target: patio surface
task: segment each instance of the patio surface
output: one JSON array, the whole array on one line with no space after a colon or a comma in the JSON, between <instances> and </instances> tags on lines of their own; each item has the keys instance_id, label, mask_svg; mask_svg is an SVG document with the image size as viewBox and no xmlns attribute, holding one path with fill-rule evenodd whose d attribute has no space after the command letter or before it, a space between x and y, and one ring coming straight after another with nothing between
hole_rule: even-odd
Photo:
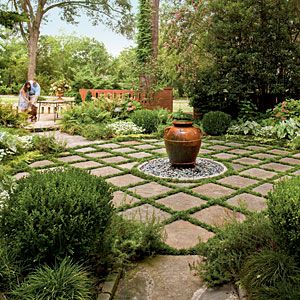
<instances>
[{"instance_id":1,"label":"patio surface","mask_svg":"<svg viewBox=\"0 0 300 300\"><path fill-rule=\"evenodd\" d=\"M189 249L195 246L200 240L206 241L216 233L217 228L234 219L243 222L251 212L260 211L266 208L266 200L276 181L300 174L300 152L268 145L258 145L254 142L245 143L205 138L202 144L199 156L219 161L227 166L228 171L220 176L202 180L178 182L149 176L144 174L137 170L136 166L150 159L166 156L163 140L154 139L133 141L89 141L79 136L72 136L55 131L56 138L66 140L69 150L56 158L50 157L41 161L32 163L29 168L33 169L50 168L69 165L80 168L90 170L91 174L103 177L113 187L114 193L113 202L119 214L126 218L136 219L144 222L154 217L157 222L161 222L166 234L165 243L174 249ZM18 178L25 176L29 172L25 172L14 175Z\"/></svg>"}]
</instances>

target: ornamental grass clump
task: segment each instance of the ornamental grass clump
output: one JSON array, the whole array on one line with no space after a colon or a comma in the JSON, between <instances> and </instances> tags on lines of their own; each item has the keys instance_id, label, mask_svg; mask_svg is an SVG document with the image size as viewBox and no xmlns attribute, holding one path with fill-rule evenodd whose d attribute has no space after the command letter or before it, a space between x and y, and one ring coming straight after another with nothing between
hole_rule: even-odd
<instances>
[{"instance_id":1,"label":"ornamental grass clump","mask_svg":"<svg viewBox=\"0 0 300 300\"><path fill-rule=\"evenodd\" d=\"M22 284L12 292L14 299L31 300L65 300L69 299L78 300L90 300L94 299L92 296L92 282L88 274L83 267L74 263L66 257L61 263L52 268L47 265L39 268L28 276Z\"/></svg>"},{"instance_id":2,"label":"ornamental grass clump","mask_svg":"<svg viewBox=\"0 0 300 300\"><path fill-rule=\"evenodd\" d=\"M17 189L8 199L3 202L3 207L0 211L0 234L18 260L23 261L29 267L34 267L40 264L45 263L52 265L56 262L61 262L67 255L76 261L81 260L88 260L98 252L105 230L110 223L113 212L111 189L103 179L91 175L84 171L76 169L58 170L34 174L18 181Z\"/></svg>"}]
</instances>

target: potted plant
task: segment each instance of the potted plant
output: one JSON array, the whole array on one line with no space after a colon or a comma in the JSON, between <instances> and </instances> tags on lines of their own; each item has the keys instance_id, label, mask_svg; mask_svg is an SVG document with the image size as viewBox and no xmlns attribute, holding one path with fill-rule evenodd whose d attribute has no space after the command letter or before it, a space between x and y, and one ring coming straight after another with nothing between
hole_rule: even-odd
<instances>
[{"instance_id":1,"label":"potted plant","mask_svg":"<svg viewBox=\"0 0 300 300\"><path fill-rule=\"evenodd\" d=\"M61 79L51 84L51 88L50 89L58 98L58 100L62 100L62 98L66 92L70 91L71 88L69 84L66 79Z\"/></svg>"},{"instance_id":2,"label":"potted plant","mask_svg":"<svg viewBox=\"0 0 300 300\"><path fill-rule=\"evenodd\" d=\"M164 140L166 148L167 153L171 164L176 167L194 167L196 163L196 159L200 149L202 133L200 129L193 126L192 116L181 111L173 114L173 126L166 127L164 131Z\"/></svg>"}]
</instances>

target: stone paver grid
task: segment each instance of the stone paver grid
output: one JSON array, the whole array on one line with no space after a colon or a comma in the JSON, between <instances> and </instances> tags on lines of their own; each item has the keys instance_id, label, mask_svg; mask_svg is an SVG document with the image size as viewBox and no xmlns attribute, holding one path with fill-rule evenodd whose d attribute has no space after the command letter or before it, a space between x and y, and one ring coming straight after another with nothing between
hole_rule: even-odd
<instances>
[{"instance_id":1,"label":"stone paver grid","mask_svg":"<svg viewBox=\"0 0 300 300\"><path fill-rule=\"evenodd\" d=\"M248 176L253 177L255 177L261 179L268 179L273 177L277 175L277 173L261 169L257 168L253 168L246 170L241 172L241 173L239 174Z\"/></svg>"},{"instance_id":2,"label":"stone paver grid","mask_svg":"<svg viewBox=\"0 0 300 300\"><path fill-rule=\"evenodd\" d=\"M20 179L30 175L30 173L26 172L21 172L16 174L15 173L14 177L16 180L20 180Z\"/></svg>"},{"instance_id":3,"label":"stone paver grid","mask_svg":"<svg viewBox=\"0 0 300 300\"><path fill-rule=\"evenodd\" d=\"M106 158L102 158L101 160L107 163L122 163L128 161L128 159L122 156L114 156L112 157Z\"/></svg>"},{"instance_id":4,"label":"stone paver grid","mask_svg":"<svg viewBox=\"0 0 300 300\"><path fill-rule=\"evenodd\" d=\"M293 167L290 166L278 163L267 163L269 164L260 165L260 167L265 169L272 170L280 172L284 172L289 170Z\"/></svg>"},{"instance_id":5,"label":"stone paver grid","mask_svg":"<svg viewBox=\"0 0 300 300\"><path fill-rule=\"evenodd\" d=\"M196 246L200 241L205 242L210 238L214 236L214 233L210 232L203 228L190 223L189 221L178 220L174 222L165 226L164 229L166 233L166 238L165 243L168 245L177 249L187 249Z\"/></svg>"},{"instance_id":6,"label":"stone paver grid","mask_svg":"<svg viewBox=\"0 0 300 300\"><path fill-rule=\"evenodd\" d=\"M161 148L159 149L151 150L151 152L163 154L166 154L167 153L165 148Z\"/></svg>"},{"instance_id":7,"label":"stone paver grid","mask_svg":"<svg viewBox=\"0 0 300 300\"><path fill-rule=\"evenodd\" d=\"M199 198L186 194L182 192L179 192L179 193L157 200L157 202L166 206L176 211L182 211L187 210L191 208L201 206L201 205L206 203L207 202Z\"/></svg>"},{"instance_id":8,"label":"stone paver grid","mask_svg":"<svg viewBox=\"0 0 300 300\"><path fill-rule=\"evenodd\" d=\"M233 176L226 177L219 180L217 181L220 183L229 185L233 187L240 188L244 188L257 183L259 181L252 179L251 179L236 175L231 175Z\"/></svg>"},{"instance_id":9,"label":"stone paver grid","mask_svg":"<svg viewBox=\"0 0 300 300\"><path fill-rule=\"evenodd\" d=\"M239 147L243 146L243 144L234 142L230 142L225 144L233 147Z\"/></svg>"},{"instance_id":10,"label":"stone paver grid","mask_svg":"<svg viewBox=\"0 0 300 300\"><path fill-rule=\"evenodd\" d=\"M103 177L117 174L123 172L118 169L108 166L106 167L104 167L96 169L91 170L90 174L91 173L93 175L99 176Z\"/></svg>"},{"instance_id":11,"label":"stone paver grid","mask_svg":"<svg viewBox=\"0 0 300 300\"><path fill-rule=\"evenodd\" d=\"M298 170L293 173L295 175L300 175L300 170Z\"/></svg>"},{"instance_id":12,"label":"stone paver grid","mask_svg":"<svg viewBox=\"0 0 300 300\"><path fill-rule=\"evenodd\" d=\"M241 165L236 163L232 163L232 166L235 171L237 171L245 168L246 166L245 165Z\"/></svg>"},{"instance_id":13,"label":"stone paver grid","mask_svg":"<svg viewBox=\"0 0 300 300\"><path fill-rule=\"evenodd\" d=\"M85 162L74 163L76 164L71 164L71 166L78 168L84 169L93 168L99 167L103 165L102 164L94 161L83 161Z\"/></svg>"},{"instance_id":14,"label":"stone paver grid","mask_svg":"<svg viewBox=\"0 0 300 300\"><path fill-rule=\"evenodd\" d=\"M155 146L147 144L141 144L143 145L134 146L135 149L140 150L147 149L151 149L155 148Z\"/></svg>"},{"instance_id":15,"label":"stone paver grid","mask_svg":"<svg viewBox=\"0 0 300 300\"><path fill-rule=\"evenodd\" d=\"M72 162L86 160L86 158L84 158L78 155L71 155L73 156L69 156L57 158L59 161L64 162Z\"/></svg>"},{"instance_id":16,"label":"stone paver grid","mask_svg":"<svg viewBox=\"0 0 300 300\"><path fill-rule=\"evenodd\" d=\"M255 165L261 163L262 163L262 161L257 159L245 157L244 157L237 159L232 162L242 164L249 165Z\"/></svg>"},{"instance_id":17,"label":"stone paver grid","mask_svg":"<svg viewBox=\"0 0 300 300\"><path fill-rule=\"evenodd\" d=\"M37 161L30 164L29 167L33 168L42 167L49 166L54 164L54 162L47 160L40 160L42 161Z\"/></svg>"},{"instance_id":18,"label":"stone paver grid","mask_svg":"<svg viewBox=\"0 0 300 300\"><path fill-rule=\"evenodd\" d=\"M265 147L252 145L253 146L251 146L246 147L246 149L252 150L255 151L259 151L264 150L267 148Z\"/></svg>"},{"instance_id":19,"label":"stone paver grid","mask_svg":"<svg viewBox=\"0 0 300 300\"><path fill-rule=\"evenodd\" d=\"M143 204L143 205L129 209L123 212L119 213L121 216L127 219L139 221L144 222L148 222L154 220L156 221L154 222L161 222L169 218L171 215L168 213L159 209L148 204Z\"/></svg>"},{"instance_id":20,"label":"stone paver grid","mask_svg":"<svg viewBox=\"0 0 300 300\"><path fill-rule=\"evenodd\" d=\"M142 144L140 142L136 141L123 141L125 142L120 142L120 144L125 145L137 145Z\"/></svg>"},{"instance_id":21,"label":"stone paver grid","mask_svg":"<svg viewBox=\"0 0 300 300\"><path fill-rule=\"evenodd\" d=\"M191 216L195 218L199 221L208 224L212 226L222 226L234 220L243 221L247 218L244 215L238 212L235 212L225 207L220 206L218 205L214 205L197 212L191 215Z\"/></svg>"},{"instance_id":22,"label":"stone paver grid","mask_svg":"<svg viewBox=\"0 0 300 300\"><path fill-rule=\"evenodd\" d=\"M76 149L75 152L83 153L95 151L96 149L92 147L86 147L84 148Z\"/></svg>"},{"instance_id":23,"label":"stone paver grid","mask_svg":"<svg viewBox=\"0 0 300 300\"><path fill-rule=\"evenodd\" d=\"M140 183L144 181L143 179L133 175L129 174L119 176L110 178L106 180L109 183L119 187L122 187L130 185L134 185Z\"/></svg>"},{"instance_id":24,"label":"stone paver grid","mask_svg":"<svg viewBox=\"0 0 300 300\"><path fill-rule=\"evenodd\" d=\"M265 198L260 197L250 194L246 193L242 193L242 194L237 195L227 200L227 203L233 206L242 207L247 209L251 211L260 211L265 209L266 207L266 205Z\"/></svg>"},{"instance_id":25,"label":"stone paver grid","mask_svg":"<svg viewBox=\"0 0 300 300\"><path fill-rule=\"evenodd\" d=\"M113 197L112 201L114 205L117 208L126 205L131 205L136 203L139 202L139 199L136 198L121 191L116 191L113 193Z\"/></svg>"},{"instance_id":26,"label":"stone paver grid","mask_svg":"<svg viewBox=\"0 0 300 300\"><path fill-rule=\"evenodd\" d=\"M300 158L300 153L297 153L293 155L293 157Z\"/></svg>"},{"instance_id":27,"label":"stone paver grid","mask_svg":"<svg viewBox=\"0 0 300 300\"><path fill-rule=\"evenodd\" d=\"M145 198L154 197L167 192L171 191L171 189L167 187L161 185L155 182L151 182L149 183L135 187L130 188L129 191L131 191Z\"/></svg>"},{"instance_id":28,"label":"stone paver grid","mask_svg":"<svg viewBox=\"0 0 300 300\"><path fill-rule=\"evenodd\" d=\"M120 147L120 145L113 143L107 143L109 144L104 144L98 145L99 148L103 148L112 149Z\"/></svg>"},{"instance_id":29,"label":"stone paver grid","mask_svg":"<svg viewBox=\"0 0 300 300\"><path fill-rule=\"evenodd\" d=\"M265 183L263 184L258 186L253 189L253 191L258 193L264 196L266 196L269 192L270 191L273 189L273 184L269 183Z\"/></svg>"},{"instance_id":30,"label":"stone paver grid","mask_svg":"<svg viewBox=\"0 0 300 300\"><path fill-rule=\"evenodd\" d=\"M201 156L201 154L209 154L215 152L215 151L207 149L203 149L201 148L199 152L198 156Z\"/></svg>"},{"instance_id":31,"label":"stone paver grid","mask_svg":"<svg viewBox=\"0 0 300 300\"><path fill-rule=\"evenodd\" d=\"M219 198L230 195L231 194L235 192L235 190L212 183L208 183L194 188L192 190L197 193L201 195L202 195L213 198Z\"/></svg>"}]
</instances>

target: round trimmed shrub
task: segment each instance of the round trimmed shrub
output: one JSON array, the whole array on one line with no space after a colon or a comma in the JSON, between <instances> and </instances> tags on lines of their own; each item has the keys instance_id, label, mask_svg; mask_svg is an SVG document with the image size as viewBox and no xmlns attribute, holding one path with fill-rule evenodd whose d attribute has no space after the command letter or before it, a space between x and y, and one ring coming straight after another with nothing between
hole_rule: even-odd
<instances>
[{"instance_id":1,"label":"round trimmed shrub","mask_svg":"<svg viewBox=\"0 0 300 300\"><path fill-rule=\"evenodd\" d=\"M145 109L141 110L137 110L132 113L130 117L133 122L134 123L145 130L145 133L149 133L156 132L157 128L160 123L160 121L159 112L155 110L150 110Z\"/></svg>"},{"instance_id":2,"label":"round trimmed shrub","mask_svg":"<svg viewBox=\"0 0 300 300\"><path fill-rule=\"evenodd\" d=\"M202 121L203 128L206 133L210 135L221 135L225 134L230 125L231 121L231 117L230 115L220 111L212 111L205 114L204 115Z\"/></svg>"},{"instance_id":3,"label":"round trimmed shrub","mask_svg":"<svg viewBox=\"0 0 300 300\"><path fill-rule=\"evenodd\" d=\"M29 275L25 282L12 292L12 295L18 299L29 300L35 299L36 300L61 300L65 299L82 300L89 300L93 299L91 294L92 286L91 280L88 276L88 273L80 266L71 262L70 259L66 258L61 263L61 264L52 269L48 266L44 266L39 268L34 272Z\"/></svg>"},{"instance_id":4,"label":"round trimmed shrub","mask_svg":"<svg viewBox=\"0 0 300 300\"><path fill-rule=\"evenodd\" d=\"M57 261L61 261L64 257L69 256L75 260L87 259L97 251L103 237L105 229L109 225L113 212L113 207L111 203L111 191L108 185L104 180L79 169L68 169L35 174L20 180L17 188L11 198L6 200L0 214L0 232L11 250L15 253L17 258L31 266L35 266L40 263L52 264Z\"/></svg>"},{"instance_id":5,"label":"round trimmed shrub","mask_svg":"<svg viewBox=\"0 0 300 300\"><path fill-rule=\"evenodd\" d=\"M275 232L281 241L283 246L285 246L287 250L290 254L300 256L300 185L300 176L279 182L276 185L273 191L269 193L268 206L268 211L269 217Z\"/></svg>"}]
</instances>

